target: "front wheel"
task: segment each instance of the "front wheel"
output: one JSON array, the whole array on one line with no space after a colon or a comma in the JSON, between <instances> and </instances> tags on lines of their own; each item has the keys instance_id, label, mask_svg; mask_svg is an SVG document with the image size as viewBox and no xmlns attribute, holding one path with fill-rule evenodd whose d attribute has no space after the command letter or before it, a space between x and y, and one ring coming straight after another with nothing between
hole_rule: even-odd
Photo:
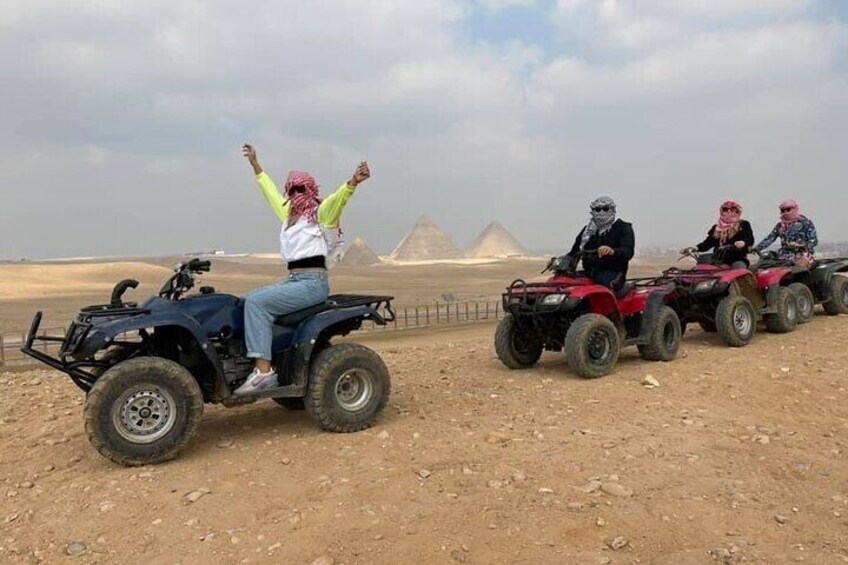
<instances>
[{"instance_id":1,"label":"front wheel","mask_svg":"<svg viewBox=\"0 0 848 565\"><path fill-rule=\"evenodd\" d=\"M827 299L823 304L826 314L831 315L848 314L848 277L841 275L833 275L827 289Z\"/></svg>"},{"instance_id":2,"label":"front wheel","mask_svg":"<svg viewBox=\"0 0 848 565\"><path fill-rule=\"evenodd\" d=\"M540 359L543 349L541 340L522 331L516 320L512 314L507 314L500 322L496 330L494 342L497 355L503 364L512 369L524 369L532 366Z\"/></svg>"},{"instance_id":3,"label":"front wheel","mask_svg":"<svg viewBox=\"0 0 848 565\"><path fill-rule=\"evenodd\" d=\"M756 312L751 302L742 295L730 294L720 301L716 311L716 326L719 333L727 345L734 347L741 347L747 345L753 338L756 332Z\"/></svg>"},{"instance_id":4,"label":"front wheel","mask_svg":"<svg viewBox=\"0 0 848 565\"><path fill-rule=\"evenodd\" d=\"M186 369L173 361L156 357L140 357L121 362L105 371L96 382L86 397L84 409L84 426L90 442L100 454L116 463L127 466L155 464L171 459L186 446L195 434L203 413L203 397L197 381Z\"/></svg>"},{"instance_id":5,"label":"front wheel","mask_svg":"<svg viewBox=\"0 0 848 565\"><path fill-rule=\"evenodd\" d=\"M571 369L580 376L584 378L598 378L611 372L617 361L620 349L619 334L615 325L607 317L596 314L585 314L572 323L567 332L564 345L566 358Z\"/></svg>"},{"instance_id":6,"label":"front wheel","mask_svg":"<svg viewBox=\"0 0 848 565\"><path fill-rule=\"evenodd\" d=\"M814 315L815 298L812 292L808 286L799 282L791 283L788 287L795 295L797 303L798 319L798 324L803 324L811 321Z\"/></svg>"},{"instance_id":7,"label":"front wheel","mask_svg":"<svg viewBox=\"0 0 848 565\"><path fill-rule=\"evenodd\" d=\"M390 379L388 369L379 355L367 347L357 344L331 345L320 352L312 362L308 391L304 401L307 412L327 431L347 433L359 431L370 427L385 407L390 393Z\"/></svg>"},{"instance_id":8,"label":"front wheel","mask_svg":"<svg viewBox=\"0 0 848 565\"><path fill-rule=\"evenodd\" d=\"M771 304L768 305L776 311L763 316L766 327L769 332L776 333L786 333L794 330L798 322L798 308L796 294L786 287L777 287L770 291Z\"/></svg>"},{"instance_id":9,"label":"front wheel","mask_svg":"<svg viewBox=\"0 0 848 565\"><path fill-rule=\"evenodd\" d=\"M659 309L652 327L648 329L649 333L646 343L636 345L640 354L644 359L654 361L672 361L676 356L680 345L682 332L681 324L675 311L667 305L663 305Z\"/></svg>"}]
</instances>

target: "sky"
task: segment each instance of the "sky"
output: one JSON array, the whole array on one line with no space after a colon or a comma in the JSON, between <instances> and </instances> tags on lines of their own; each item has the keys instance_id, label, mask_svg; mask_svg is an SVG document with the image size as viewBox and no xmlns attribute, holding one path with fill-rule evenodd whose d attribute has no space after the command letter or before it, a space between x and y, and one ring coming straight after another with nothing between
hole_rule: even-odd
<instances>
[{"instance_id":1,"label":"sky","mask_svg":"<svg viewBox=\"0 0 848 565\"><path fill-rule=\"evenodd\" d=\"M795 196L825 241L848 240L848 158L848 2L817 0L447 0L220 1L0 0L0 259L111 255L155 255L216 248L232 252L272 252L278 247L278 220L265 204L239 147L252 142L265 169L281 184L289 168L313 172L326 195L349 177L360 160L369 160L373 178L359 187L342 220L347 239L361 236L379 253L388 253L423 212L464 247L492 220L499 220L530 250L564 251L588 218L588 202L602 193L616 198L619 216L633 223L638 246L677 246L702 240L726 197L741 201L759 239L776 223L778 201Z\"/></svg>"}]
</instances>

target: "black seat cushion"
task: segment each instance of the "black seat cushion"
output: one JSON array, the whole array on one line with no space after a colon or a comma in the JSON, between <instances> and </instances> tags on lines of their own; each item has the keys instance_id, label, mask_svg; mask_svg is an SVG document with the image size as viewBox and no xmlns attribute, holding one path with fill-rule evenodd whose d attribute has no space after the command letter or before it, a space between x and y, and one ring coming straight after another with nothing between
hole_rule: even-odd
<instances>
[{"instance_id":1,"label":"black seat cushion","mask_svg":"<svg viewBox=\"0 0 848 565\"><path fill-rule=\"evenodd\" d=\"M357 306L370 305L376 308L382 303L387 303L393 298L389 296L357 295L351 294L337 294L328 296L327 301L310 307L279 316L275 320L274 324L284 326L296 326L311 317L326 311Z\"/></svg>"},{"instance_id":2,"label":"black seat cushion","mask_svg":"<svg viewBox=\"0 0 848 565\"><path fill-rule=\"evenodd\" d=\"M337 303L328 300L328 301L303 309L279 316L275 320L275 325L288 326L296 326L308 318L325 311L334 309L338 307Z\"/></svg>"},{"instance_id":3,"label":"black seat cushion","mask_svg":"<svg viewBox=\"0 0 848 565\"><path fill-rule=\"evenodd\" d=\"M634 287L634 284L631 282L625 282L621 287L614 291L615 294L618 299L622 299L626 297L630 293Z\"/></svg>"}]
</instances>

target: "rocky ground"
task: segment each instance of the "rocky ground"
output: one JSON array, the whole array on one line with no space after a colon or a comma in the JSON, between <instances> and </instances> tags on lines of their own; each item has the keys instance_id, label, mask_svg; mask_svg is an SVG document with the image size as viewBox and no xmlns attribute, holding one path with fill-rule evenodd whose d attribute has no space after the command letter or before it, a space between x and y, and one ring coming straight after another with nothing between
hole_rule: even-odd
<instances>
[{"instance_id":1,"label":"rocky ground","mask_svg":"<svg viewBox=\"0 0 848 565\"><path fill-rule=\"evenodd\" d=\"M0 563L300 563L304 564L437 563L691 564L710 563L848 563L848 378L848 319L820 317L789 335L760 334L753 345L739 350L723 347L715 336L693 331L686 335L683 358L671 363L647 363L628 350L614 374L591 382L574 377L558 354L547 354L538 368L517 373L500 365L491 347L492 325L437 332L371 336L367 342L384 356L392 372L394 388L391 402L376 428L353 435L324 434L302 413L287 412L269 401L235 409L208 407L197 438L178 460L155 467L126 469L102 459L87 443L81 423L82 396L67 379L52 371L32 370L2 373L5 392L0 399Z\"/></svg>"}]
</instances>

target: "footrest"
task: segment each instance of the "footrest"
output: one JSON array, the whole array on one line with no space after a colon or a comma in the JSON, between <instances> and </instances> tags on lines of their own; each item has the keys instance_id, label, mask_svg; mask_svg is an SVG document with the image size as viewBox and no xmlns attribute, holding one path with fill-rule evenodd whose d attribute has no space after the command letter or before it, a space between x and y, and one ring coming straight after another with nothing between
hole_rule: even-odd
<instances>
[{"instance_id":1,"label":"footrest","mask_svg":"<svg viewBox=\"0 0 848 565\"><path fill-rule=\"evenodd\" d=\"M306 393L306 387L297 385L285 385L260 391L246 395L233 395L222 400L223 405L229 407L247 404L266 398L287 397L303 397Z\"/></svg>"}]
</instances>

